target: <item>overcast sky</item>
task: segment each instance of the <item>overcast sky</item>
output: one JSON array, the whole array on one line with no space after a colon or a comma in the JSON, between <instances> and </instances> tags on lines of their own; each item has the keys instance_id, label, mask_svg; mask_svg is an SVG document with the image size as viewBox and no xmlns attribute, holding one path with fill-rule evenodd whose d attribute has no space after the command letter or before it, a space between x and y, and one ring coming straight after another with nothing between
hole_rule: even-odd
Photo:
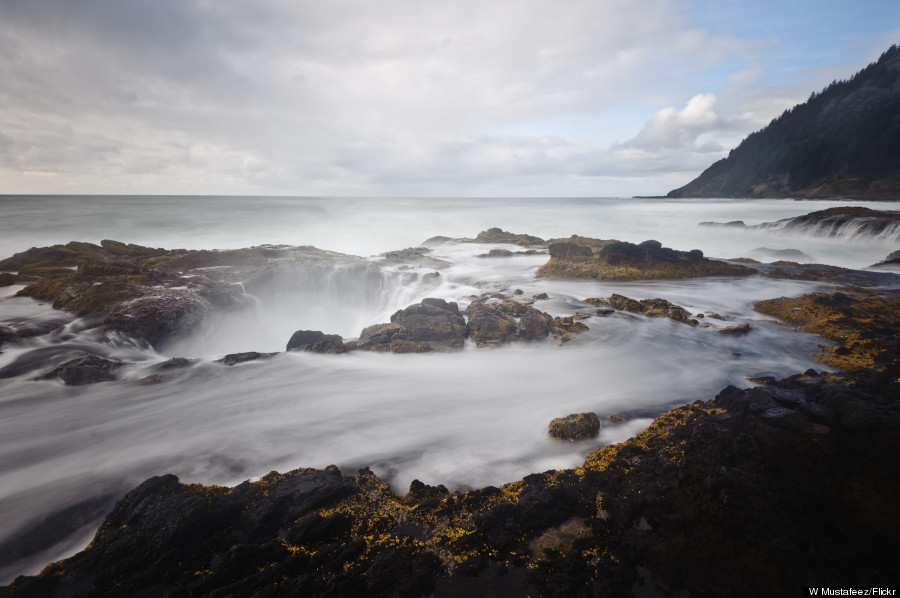
<instances>
[{"instance_id":1,"label":"overcast sky","mask_svg":"<svg viewBox=\"0 0 900 598\"><path fill-rule=\"evenodd\" d=\"M412 196L594 196L662 194L689 181L750 133L835 79L847 79L900 39L900 0L316 0L0 0L0 193L133 193Z\"/></svg>"}]
</instances>

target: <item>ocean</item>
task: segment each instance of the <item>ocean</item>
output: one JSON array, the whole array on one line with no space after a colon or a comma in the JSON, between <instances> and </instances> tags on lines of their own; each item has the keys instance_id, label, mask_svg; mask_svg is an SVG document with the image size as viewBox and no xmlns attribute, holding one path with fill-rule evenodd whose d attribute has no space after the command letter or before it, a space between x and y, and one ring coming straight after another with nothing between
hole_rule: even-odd
<instances>
[{"instance_id":1,"label":"ocean","mask_svg":"<svg viewBox=\"0 0 900 598\"><path fill-rule=\"evenodd\" d=\"M750 277L619 283L534 278L546 254L487 259L478 256L492 248L522 249L514 246L461 243L431 243L431 255L450 263L437 278L382 262L379 253L418 246L433 236L470 238L491 227L548 238L578 235L635 242L653 239L678 250L701 249L708 257L729 258L758 255L762 249L799 249L817 262L855 268L868 267L900 247L900 230L874 238L852 233L834 236L821 231L748 230L699 226L701 221L763 223L848 203L831 201L590 198L398 198L101 196L0 196L0 259L35 246L107 239L161 248L224 249L270 244L303 245L369 258L361 269L303 269L280 277L268 294L255 297L251 308L219 315L194 335L154 349L125 338L98 340L80 320L15 294L23 286L0 287L0 327L43 320L66 328L52 341L38 336L1 347L0 368L54 341L132 363L119 381L74 388L24 375L0 381L0 584L84 548L111 502L148 477L173 472L185 482L231 485L275 471L335 464L346 472L369 466L403 495L413 479L457 489L504 484L534 472L578 466L588 451L636 435L667 407L710 398L727 385L750 386L746 376L782 376L824 366L810 356L823 339L779 326L752 310L754 301L832 288L822 283ZM365 326L388 321L392 312L431 296L466 304L477 294L517 290L527 297L549 294L534 306L555 316L586 310L582 299L619 293L636 299L662 297L695 312L716 312L755 328L749 336L732 337L662 319L635 317L586 318L589 331L570 344L524 343L489 349L469 345L453 354L396 355L359 352L343 355L291 353L231 367L216 362L223 354L244 351L282 351L295 329L316 329L354 339ZM563 444L546 436L550 419L582 411L625 416L626 424L604 427L597 439ZM194 365L174 380L148 386L133 385L142 368L175 357L194 359ZM900 202L854 202L877 209L900 209Z\"/></svg>"}]
</instances>

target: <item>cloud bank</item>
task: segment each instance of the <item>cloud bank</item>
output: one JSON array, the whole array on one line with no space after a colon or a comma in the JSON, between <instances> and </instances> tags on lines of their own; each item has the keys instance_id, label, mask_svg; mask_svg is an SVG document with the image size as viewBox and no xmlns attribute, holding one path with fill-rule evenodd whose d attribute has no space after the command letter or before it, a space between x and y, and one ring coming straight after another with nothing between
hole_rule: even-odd
<instances>
[{"instance_id":1,"label":"cloud bank","mask_svg":"<svg viewBox=\"0 0 900 598\"><path fill-rule=\"evenodd\" d=\"M204 0L11 0L0 7L0 192L221 193L396 195L600 195L659 192L706 166L744 135L799 99L791 94L761 109L733 100L717 112L718 88L751 89L755 77L738 84L727 77L744 69L762 44L696 27L668 0L550 2L546 0L439 1L287 0L215 2Z\"/></svg>"}]
</instances>

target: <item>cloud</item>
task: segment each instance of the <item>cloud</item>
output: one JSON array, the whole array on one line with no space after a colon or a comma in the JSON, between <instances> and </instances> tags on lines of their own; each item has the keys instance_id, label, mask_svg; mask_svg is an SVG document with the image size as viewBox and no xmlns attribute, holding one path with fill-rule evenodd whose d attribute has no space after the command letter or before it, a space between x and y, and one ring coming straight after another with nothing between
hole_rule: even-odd
<instances>
[{"instance_id":1,"label":"cloud","mask_svg":"<svg viewBox=\"0 0 900 598\"><path fill-rule=\"evenodd\" d=\"M693 149L697 151L701 148L710 148L718 145L709 140L700 141L702 136L722 130L729 130L734 127L715 112L717 97L711 93L696 95L690 99L681 111L669 106L657 112L650 121L645 124L635 137L621 144L621 148L632 148L648 151Z\"/></svg>"},{"instance_id":2,"label":"cloud","mask_svg":"<svg viewBox=\"0 0 900 598\"><path fill-rule=\"evenodd\" d=\"M672 1L574 0L563 5L548 0L442 1L287 0L212 2L205 0L11 0L0 11L0 131L15 143L0 143L6 155L0 169L6 192L53 190L53 185L110 191L242 193L415 193L422 189L440 193L529 188L537 179L546 187L536 192L566 193L567 188L603 194L603 177L647 176L651 173L683 172L735 143L756 114L766 113L765 94L758 95L759 109L724 101L727 110L718 109L714 93L697 94L680 110L665 108L647 121L647 114L697 92L686 83L734 61L720 78L746 90L755 77L754 65L741 58L754 43L693 27ZM631 139L621 144L598 123L628 111ZM556 129L551 123L562 119L585 124L584 132Z\"/></svg>"}]
</instances>

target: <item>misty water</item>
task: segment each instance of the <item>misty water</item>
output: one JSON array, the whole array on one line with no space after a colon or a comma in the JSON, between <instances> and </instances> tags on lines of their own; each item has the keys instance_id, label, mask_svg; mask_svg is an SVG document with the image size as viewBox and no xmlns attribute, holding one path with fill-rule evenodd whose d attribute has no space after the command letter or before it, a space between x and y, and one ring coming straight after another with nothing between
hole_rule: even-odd
<instances>
[{"instance_id":1,"label":"misty water","mask_svg":"<svg viewBox=\"0 0 900 598\"><path fill-rule=\"evenodd\" d=\"M831 288L826 284L750 277L619 283L535 279L535 272L547 259L545 253L490 260L477 256L493 248L522 249L515 246L433 242L431 256L450 262L436 277L430 268L402 268L379 259L378 253L421 245L432 236L471 237L491 227L548 238L578 235L636 242L653 239L680 250L699 248L709 257L730 258L748 255L761 248L800 250L822 263L862 269L899 248L896 230L877 238L816 234L822 231L741 230L697 226L701 221L763 223L844 203L755 200L271 198L245 197L0 197L0 259L33 246L110 239L162 248L235 248L266 244L308 245L369 259L279 272L265 292L250 297L245 309L217 315L201 332L154 349L122 337L102 335L82 321L30 299L13 296L22 286L0 288L0 326L43 326L55 332L2 346L0 367L28 355L38 359L67 347L129 362L119 381L76 387L34 379L34 373L0 381L0 584L84 547L110 503L149 476L173 472L185 482L231 485L275 471L335 464L348 473L368 465L402 495L413 479L460 489L514 481L529 473L579 465L589 450L633 436L669 406L711 398L726 385L749 386L746 376L782 376L824 366L810 356L822 339L778 326L752 310L755 301ZM488 349L469 345L454 354L395 355L358 352L342 355L291 353L230 367L215 362L228 352L282 350L295 329L316 329L354 339L366 325L388 321L392 312L431 296L467 304L475 294L517 290L526 298L547 293L534 307L558 316L597 311L582 299L620 293L636 299L663 297L695 313L725 313L729 322L709 321L713 328L694 328L668 320L621 314L584 319L590 330L565 346L539 341ZM605 426L596 440L562 444L546 436L552 418L583 411L626 416L625 425ZM159 385L135 384L154 365L173 357L190 357L195 363ZM751 323L755 331L744 338L715 334L715 326ZM31 546L28 539L51 526L59 527L56 545ZM855 203L879 209L898 209L899 203Z\"/></svg>"}]
</instances>

